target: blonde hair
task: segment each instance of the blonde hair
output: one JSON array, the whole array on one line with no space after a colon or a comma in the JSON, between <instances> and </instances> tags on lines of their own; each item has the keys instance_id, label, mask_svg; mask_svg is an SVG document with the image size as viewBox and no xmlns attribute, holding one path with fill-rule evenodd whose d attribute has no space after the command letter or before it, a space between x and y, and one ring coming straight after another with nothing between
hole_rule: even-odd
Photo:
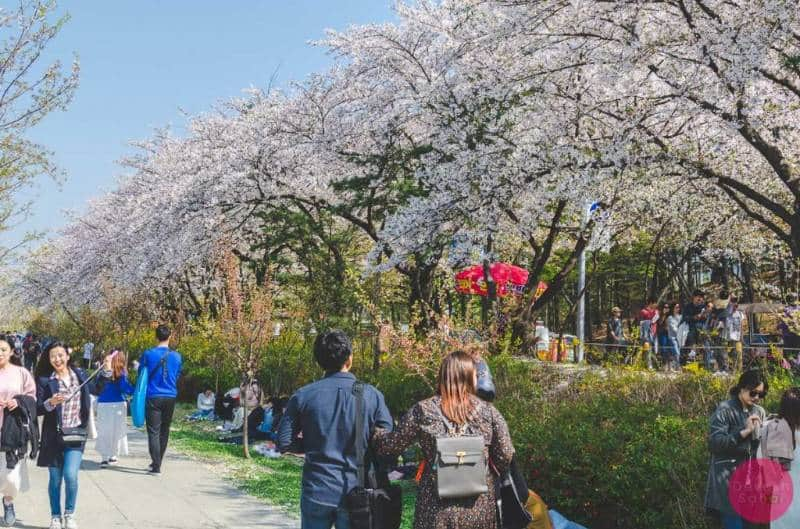
<instances>
[{"instance_id":1,"label":"blonde hair","mask_svg":"<svg viewBox=\"0 0 800 529\"><path fill-rule=\"evenodd\" d=\"M440 367L438 377L438 393L441 398L441 408L443 413L449 420L458 425L463 425L467 423L475 408L474 396L476 392L476 369L474 360L472 356L463 351L454 351L444 358Z\"/></svg>"}]
</instances>

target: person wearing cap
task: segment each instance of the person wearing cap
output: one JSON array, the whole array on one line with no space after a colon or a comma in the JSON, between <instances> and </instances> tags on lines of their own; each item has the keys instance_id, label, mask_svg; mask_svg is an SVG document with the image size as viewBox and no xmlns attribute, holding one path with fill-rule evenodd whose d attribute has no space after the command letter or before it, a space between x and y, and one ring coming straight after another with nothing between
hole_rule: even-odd
<instances>
[{"instance_id":1,"label":"person wearing cap","mask_svg":"<svg viewBox=\"0 0 800 529\"><path fill-rule=\"evenodd\" d=\"M611 317L608 321L606 326L607 334L606 343L607 341L607 352L620 353L626 344L623 326L621 318L621 310L617 305L611 309Z\"/></svg>"}]
</instances>

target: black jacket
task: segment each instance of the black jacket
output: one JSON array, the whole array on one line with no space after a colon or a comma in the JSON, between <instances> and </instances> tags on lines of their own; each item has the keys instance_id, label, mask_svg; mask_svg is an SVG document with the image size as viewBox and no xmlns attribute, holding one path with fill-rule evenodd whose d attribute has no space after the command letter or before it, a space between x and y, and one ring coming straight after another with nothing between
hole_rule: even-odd
<instances>
[{"instance_id":1,"label":"black jacket","mask_svg":"<svg viewBox=\"0 0 800 529\"><path fill-rule=\"evenodd\" d=\"M37 416L37 400L27 395L18 395L14 397L19 406L12 411L6 411L0 436L0 450L5 451L7 468L12 470L19 460L24 457L29 445L31 446L30 456L36 459L39 446L39 432Z\"/></svg>"},{"instance_id":2,"label":"black jacket","mask_svg":"<svg viewBox=\"0 0 800 529\"><path fill-rule=\"evenodd\" d=\"M234 417L234 411L240 404L239 398L234 398L227 394L216 398L215 405L215 414L224 421L232 421Z\"/></svg>"},{"instance_id":3,"label":"black jacket","mask_svg":"<svg viewBox=\"0 0 800 529\"><path fill-rule=\"evenodd\" d=\"M41 433L41 441L37 465L41 467L48 467L52 465L59 465L63 463L64 445L59 431L62 419L62 404L48 412L44 406L46 400L59 392L58 381L49 377L40 377L37 382L37 413L44 416ZM80 415L81 421L80 426L85 428L88 423L91 403L90 394L98 395L109 378L101 372L93 379L81 388L80 400L81 404ZM88 378L85 371L76 367L72 368L81 384Z\"/></svg>"}]
</instances>

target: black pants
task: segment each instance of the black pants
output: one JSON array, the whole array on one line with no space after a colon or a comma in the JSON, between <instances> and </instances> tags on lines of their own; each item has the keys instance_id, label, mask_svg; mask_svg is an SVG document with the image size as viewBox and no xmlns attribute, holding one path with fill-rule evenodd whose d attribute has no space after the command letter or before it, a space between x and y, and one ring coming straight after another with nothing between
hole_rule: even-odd
<instances>
[{"instance_id":1,"label":"black pants","mask_svg":"<svg viewBox=\"0 0 800 529\"><path fill-rule=\"evenodd\" d=\"M33 373L36 363L36 356L32 355L27 355L27 354L23 356L24 360L24 367L30 371L32 373Z\"/></svg>"},{"instance_id":2,"label":"black pants","mask_svg":"<svg viewBox=\"0 0 800 529\"><path fill-rule=\"evenodd\" d=\"M151 398L146 400L146 408L145 413L149 452L152 460L152 467L154 471L160 471L162 460L167 447L172 419L176 402L176 398Z\"/></svg>"}]
</instances>

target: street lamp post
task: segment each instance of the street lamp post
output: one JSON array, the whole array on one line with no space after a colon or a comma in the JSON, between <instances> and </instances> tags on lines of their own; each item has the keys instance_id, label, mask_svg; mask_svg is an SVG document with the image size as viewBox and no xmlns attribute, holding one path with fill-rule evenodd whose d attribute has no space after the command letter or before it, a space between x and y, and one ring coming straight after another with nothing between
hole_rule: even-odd
<instances>
[{"instance_id":1,"label":"street lamp post","mask_svg":"<svg viewBox=\"0 0 800 529\"><path fill-rule=\"evenodd\" d=\"M578 302L577 313L576 332L578 341L577 362L580 363L584 361L585 350L584 346L585 336L585 298L586 276L586 250L584 246L579 255L578 260L578 293L579 297ZM590 202L585 206L581 227L581 232L584 232L589 221L591 215L599 205L597 202Z\"/></svg>"}]
</instances>

